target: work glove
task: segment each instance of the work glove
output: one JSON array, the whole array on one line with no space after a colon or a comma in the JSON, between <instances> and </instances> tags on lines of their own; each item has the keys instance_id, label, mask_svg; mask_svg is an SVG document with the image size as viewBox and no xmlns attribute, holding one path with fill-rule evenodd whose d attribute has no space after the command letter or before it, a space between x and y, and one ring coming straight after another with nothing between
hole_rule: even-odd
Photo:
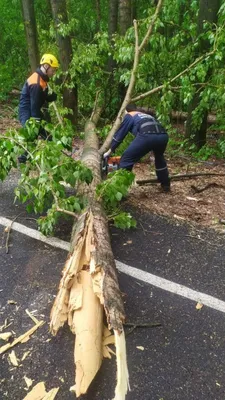
<instances>
[{"instance_id":1,"label":"work glove","mask_svg":"<svg viewBox=\"0 0 225 400\"><path fill-rule=\"evenodd\" d=\"M57 100L57 94L54 92L52 92L52 93L48 95L47 100L48 102L52 102Z\"/></svg>"},{"instance_id":2,"label":"work glove","mask_svg":"<svg viewBox=\"0 0 225 400\"><path fill-rule=\"evenodd\" d=\"M111 150L110 148L106 153L103 154L103 158L105 159L109 157L112 151Z\"/></svg>"}]
</instances>

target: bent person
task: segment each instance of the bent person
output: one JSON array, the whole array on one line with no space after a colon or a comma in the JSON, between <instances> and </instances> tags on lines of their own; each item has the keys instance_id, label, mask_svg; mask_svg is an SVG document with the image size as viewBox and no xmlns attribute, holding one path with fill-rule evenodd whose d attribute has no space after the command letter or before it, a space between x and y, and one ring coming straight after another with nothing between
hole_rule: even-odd
<instances>
[{"instance_id":1,"label":"bent person","mask_svg":"<svg viewBox=\"0 0 225 400\"><path fill-rule=\"evenodd\" d=\"M161 184L162 189L165 193L170 191L170 179L166 161L164 157L164 153L166 149L168 141L168 134L161 124L151 115L147 114L142 111L138 111L136 104L130 104L126 107L125 116L120 126L114 135L110 149L104 154L104 158L108 157L112 153L113 153L122 142L128 133L131 132L135 137L134 139L122 155L119 166L121 168L131 171L135 163L136 163L144 156L151 151L153 152L155 160L155 169L158 180Z\"/></svg>"}]
</instances>

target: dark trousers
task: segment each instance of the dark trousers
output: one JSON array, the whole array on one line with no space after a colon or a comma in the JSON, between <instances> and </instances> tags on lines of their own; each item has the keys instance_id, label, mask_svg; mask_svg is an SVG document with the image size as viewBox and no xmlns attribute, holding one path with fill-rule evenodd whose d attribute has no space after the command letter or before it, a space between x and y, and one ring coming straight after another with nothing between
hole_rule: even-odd
<instances>
[{"instance_id":1,"label":"dark trousers","mask_svg":"<svg viewBox=\"0 0 225 400\"><path fill-rule=\"evenodd\" d=\"M138 133L134 140L131 143L123 154L121 158L119 168L127 169L131 171L135 163L136 163L144 156L149 152L153 151L155 159L155 169L157 177L159 181L163 185L169 185L169 175L166 161L164 157L164 153L168 142L168 137L167 133Z\"/></svg>"}]
</instances>

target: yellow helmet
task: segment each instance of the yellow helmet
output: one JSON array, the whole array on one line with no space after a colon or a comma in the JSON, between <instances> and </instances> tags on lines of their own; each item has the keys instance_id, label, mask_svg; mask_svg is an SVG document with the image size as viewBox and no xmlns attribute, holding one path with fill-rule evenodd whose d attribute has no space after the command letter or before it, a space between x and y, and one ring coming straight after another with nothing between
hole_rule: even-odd
<instances>
[{"instance_id":1,"label":"yellow helmet","mask_svg":"<svg viewBox=\"0 0 225 400\"><path fill-rule=\"evenodd\" d=\"M52 67L54 68L58 68L59 67L59 63L55 56L51 54L44 54L41 59L40 61L40 65L47 64L48 64Z\"/></svg>"}]
</instances>

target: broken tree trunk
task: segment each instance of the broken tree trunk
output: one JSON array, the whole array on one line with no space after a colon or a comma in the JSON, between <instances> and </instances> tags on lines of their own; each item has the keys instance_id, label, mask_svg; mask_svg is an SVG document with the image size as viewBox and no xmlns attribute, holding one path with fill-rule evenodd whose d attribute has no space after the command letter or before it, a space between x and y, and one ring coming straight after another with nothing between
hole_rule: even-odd
<instances>
[{"instance_id":1,"label":"broken tree trunk","mask_svg":"<svg viewBox=\"0 0 225 400\"><path fill-rule=\"evenodd\" d=\"M96 185L101 182L100 166L101 162L98 150L98 142L94 123L90 121L85 126L85 144L81 160L92 170L93 178L91 185L83 185L78 189L88 198L88 206L75 224L72 232L70 252L63 271L58 293L51 312L50 330L55 335L60 327L67 321L72 332L76 335L75 344L76 381L74 389L77 397L85 393L101 365L103 355L110 357L109 349L104 347L104 343L108 344L110 339L104 340L105 332L110 333L103 327L103 317L105 312L108 327L114 331L115 337L117 361L117 384L115 394L115 400L124 400L127 392L128 384L128 373L126 359L125 339L123 325L125 319L124 308L121 293L119 289L116 271L116 266L111 247L107 219L101 202L97 201L95 194Z\"/></svg>"}]
</instances>

